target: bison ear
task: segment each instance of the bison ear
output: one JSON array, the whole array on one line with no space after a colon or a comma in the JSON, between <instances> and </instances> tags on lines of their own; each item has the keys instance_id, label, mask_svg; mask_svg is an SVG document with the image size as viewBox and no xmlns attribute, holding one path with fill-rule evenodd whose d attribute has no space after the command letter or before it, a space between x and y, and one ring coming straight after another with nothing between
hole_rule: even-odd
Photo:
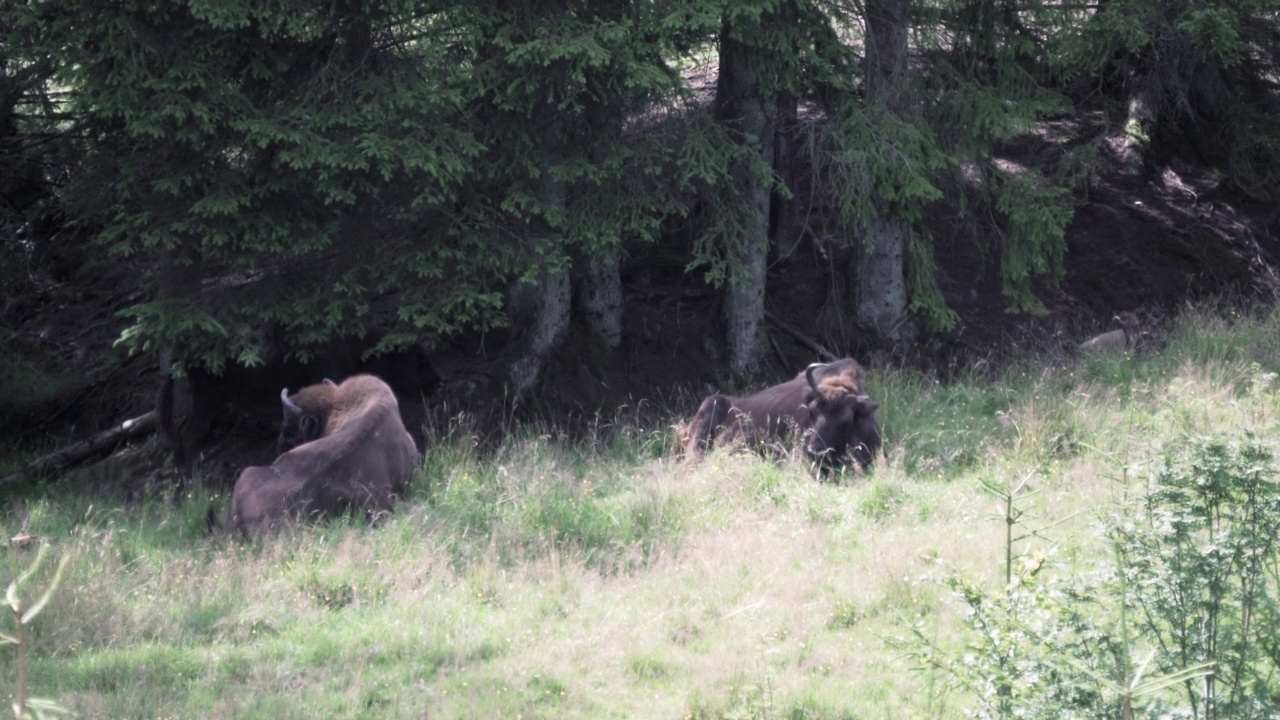
<instances>
[{"instance_id":1,"label":"bison ear","mask_svg":"<svg viewBox=\"0 0 1280 720\"><path fill-rule=\"evenodd\" d=\"M306 441L310 441L319 437L319 419L313 415L305 415L299 421L299 426L302 438Z\"/></svg>"}]
</instances>

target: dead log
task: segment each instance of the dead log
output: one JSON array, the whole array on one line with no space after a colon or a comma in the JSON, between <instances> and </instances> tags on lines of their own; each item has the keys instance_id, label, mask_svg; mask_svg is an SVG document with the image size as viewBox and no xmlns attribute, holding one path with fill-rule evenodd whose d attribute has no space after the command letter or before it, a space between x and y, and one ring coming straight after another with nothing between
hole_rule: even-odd
<instances>
[{"instance_id":1,"label":"dead log","mask_svg":"<svg viewBox=\"0 0 1280 720\"><path fill-rule=\"evenodd\" d=\"M130 419L87 438L43 456L27 464L22 470L0 477L0 487L18 482L24 478L35 477L73 466L107 453L126 441L145 436L156 429L157 412L153 410L141 416Z\"/></svg>"}]
</instances>

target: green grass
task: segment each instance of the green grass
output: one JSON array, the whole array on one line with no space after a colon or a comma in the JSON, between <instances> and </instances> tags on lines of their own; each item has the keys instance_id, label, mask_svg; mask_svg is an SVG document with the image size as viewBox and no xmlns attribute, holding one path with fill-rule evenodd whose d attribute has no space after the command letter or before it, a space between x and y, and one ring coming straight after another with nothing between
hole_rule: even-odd
<instances>
[{"instance_id":1,"label":"green grass","mask_svg":"<svg viewBox=\"0 0 1280 720\"><path fill-rule=\"evenodd\" d=\"M1191 432L1280 434L1280 313L1228 317L1195 310L1157 356L1092 358L1055 367L1013 367L996 381L975 374L945 385L904 370L876 370L869 381L885 424L887 464L868 475L818 479L798 456L774 460L718 449L694 466L673 460L669 428L602 424L597 437L575 444L519 433L494 450L480 450L460 423L433 440L418 487L392 518L373 529L341 520L243 545L205 536L203 514L210 502L226 503L203 490L137 507L53 487L24 498L31 529L71 559L61 586L31 629L31 693L56 700L85 717L863 718L960 717L971 699L937 673L918 672L898 647L913 625L939 648L964 652L963 608L943 582L956 573L992 589L1003 583L1005 524L994 497L979 486L1025 487L1017 502L1025 527L1049 529L1015 544L1015 552L1052 552L1065 568L1084 568L1100 556L1098 514L1143 491L1142 467ZM0 695L12 696L17 670L12 646L0 646ZM0 584L21 573L32 553L3 550ZM39 588L57 563L46 562L32 582Z\"/></svg>"}]
</instances>

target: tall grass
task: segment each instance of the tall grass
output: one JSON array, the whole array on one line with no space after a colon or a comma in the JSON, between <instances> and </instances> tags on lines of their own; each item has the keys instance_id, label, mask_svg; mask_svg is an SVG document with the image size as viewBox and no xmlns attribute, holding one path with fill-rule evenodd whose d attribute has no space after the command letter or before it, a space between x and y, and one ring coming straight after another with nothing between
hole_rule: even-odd
<instances>
[{"instance_id":1,"label":"tall grass","mask_svg":"<svg viewBox=\"0 0 1280 720\"><path fill-rule=\"evenodd\" d=\"M69 557L62 583L31 629L26 661L30 688L88 717L256 717L855 718L960 717L977 699L945 672L904 654L901 643L923 637L934 652L962 654L972 641L951 577L995 593L1005 586L1009 517L989 489L1008 489L1018 513L1017 568L1044 557L1043 572L1083 572L1108 556L1099 518L1146 492L1152 477L1139 470L1195 433L1277 433L1280 314L1232 317L1192 309L1158 355L1090 358L1053 367L1017 365L994 380L976 373L945 384L908 370L878 370L869 381L885 427L886 460L867 476L818 477L799 456L774 460L718 449L697 465L673 459L669 428L601 421L594 436L571 442L521 427L497 447L482 447L462 417L433 436L419 483L390 519L372 528L340 520L243 544L206 536L202 528L209 492L142 504L50 488L4 518L14 528L24 515L55 557ZM11 696L18 659L0 646L0 695Z\"/></svg>"}]
</instances>

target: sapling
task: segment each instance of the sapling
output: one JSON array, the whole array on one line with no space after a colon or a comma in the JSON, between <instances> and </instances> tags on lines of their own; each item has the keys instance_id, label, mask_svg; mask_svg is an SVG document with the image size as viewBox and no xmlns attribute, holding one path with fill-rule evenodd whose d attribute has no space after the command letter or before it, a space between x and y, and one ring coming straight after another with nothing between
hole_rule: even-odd
<instances>
[{"instance_id":1,"label":"sapling","mask_svg":"<svg viewBox=\"0 0 1280 720\"><path fill-rule=\"evenodd\" d=\"M42 718L52 715L71 715L69 711L52 701L28 696L28 658L30 635L30 625L46 606L60 583L70 556L65 553L59 562L52 579L40 597L33 603L27 604L18 593L21 589L34 577L44 561L49 546L45 543L39 543L35 559L19 577L8 585L5 595L5 602L13 613L14 623L12 633L0 630L0 645L15 645L17 650L17 673L16 694L11 707L14 719L21 720L31 717Z\"/></svg>"}]
</instances>

